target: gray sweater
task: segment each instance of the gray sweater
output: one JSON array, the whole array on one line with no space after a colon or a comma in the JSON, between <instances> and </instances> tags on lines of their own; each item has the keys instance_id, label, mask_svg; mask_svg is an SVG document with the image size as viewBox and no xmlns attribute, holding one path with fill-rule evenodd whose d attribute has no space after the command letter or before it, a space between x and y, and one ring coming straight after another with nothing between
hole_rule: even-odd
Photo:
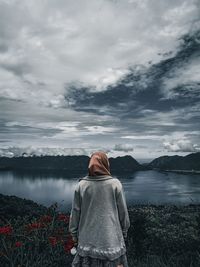
<instances>
[{"instance_id":1,"label":"gray sweater","mask_svg":"<svg viewBox=\"0 0 200 267\"><path fill-rule=\"evenodd\" d=\"M124 240L127 236L127 232L130 226L130 222L126 202L124 191L121 183L118 178L106 175L101 175L97 176L87 176L80 178L78 183L76 184L70 217L69 226L69 231L73 237L74 241L78 241L77 251L80 256L90 256L96 258L114 260L126 252L126 246Z\"/></svg>"}]
</instances>

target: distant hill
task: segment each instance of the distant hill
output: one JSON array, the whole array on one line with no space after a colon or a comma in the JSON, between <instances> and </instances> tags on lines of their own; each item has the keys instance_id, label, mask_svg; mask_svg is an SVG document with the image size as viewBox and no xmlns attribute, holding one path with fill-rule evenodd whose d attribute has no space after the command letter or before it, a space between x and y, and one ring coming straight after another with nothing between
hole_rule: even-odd
<instances>
[{"instance_id":1,"label":"distant hill","mask_svg":"<svg viewBox=\"0 0 200 267\"><path fill-rule=\"evenodd\" d=\"M28 170L64 170L69 171L82 172L87 173L89 161L90 157L83 155L78 155L74 156L43 156L37 157L39 156L25 157L11 157L13 158L5 157L0 157L0 169ZM122 172L130 172L139 170L143 170L146 168L141 165L131 156L127 155L122 157L113 158L109 158L110 165L111 169L111 173Z\"/></svg>"},{"instance_id":2,"label":"distant hill","mask_svg":"<svg viewBox=\"0 0 200 267\"><path fill-rule=\"evenodd\" d=\"M148 164L147 167L154 169L167 170L194 170L199 171L200 169L200 152L196 152L198 153L192 153L185 156L180 156L176 155L172 156L162 156L155 159Z\"/></svg>"},{"instance_id":3,"label":"distant hill","mask_svg":"<svg viewBox=\"0 0 200 267\"><path fill-rule=\"evenodd\" d=\"M86 174L88 172L87 168L89 163L89 157L85 155L75 155L73 156L30 156L22 157L24 156L16 157L0 157L0 170L20 170L27 171L25 170L38 171L65 171L82 173ZM110 157L109 160L112 174L116 173L125 172L131 172L135 171L152 169L169 170L193 170L200 171L200 152L192 153L185 156L180 156L176 155L172 156L162 156L157 158L148 163L139 164L132 156L128 155L114 158Z\"/></svg>"},{"instance_id":4,"label":"distant hill","mask_svg":"<svg viewBox=\"0 0 200 267\"><path fill-rule=\"evenodd\" d=\"M142 165L137 162L132 156L128 155L125 156L113 158L109 158L109 160L111 168L111 172L120 172L120 171L124 172L124 171L128 172L140 170L146 170L145 166Z\"/></svg>"}]
</instances>

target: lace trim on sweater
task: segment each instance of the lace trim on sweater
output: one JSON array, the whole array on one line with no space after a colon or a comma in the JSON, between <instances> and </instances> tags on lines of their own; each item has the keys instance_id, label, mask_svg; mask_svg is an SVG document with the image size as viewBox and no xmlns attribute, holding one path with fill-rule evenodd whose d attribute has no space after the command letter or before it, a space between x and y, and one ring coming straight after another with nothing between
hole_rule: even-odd
<instances>
[{"instance_id":1,"label":"lace trim on sweater","mask_svg":"<svg viewBox=\"0 0 200 267\"><path fill-rule=\"evenodd\" d=\"M105 250L94 248L93 248L89 246L84 246L78 245L77 247L77 251L79 255L83 257L88 256L95 258L110 260L113 260L117 258L126 253L126 247L114 248L109 248Z\"/></svg>"}]
</instances>

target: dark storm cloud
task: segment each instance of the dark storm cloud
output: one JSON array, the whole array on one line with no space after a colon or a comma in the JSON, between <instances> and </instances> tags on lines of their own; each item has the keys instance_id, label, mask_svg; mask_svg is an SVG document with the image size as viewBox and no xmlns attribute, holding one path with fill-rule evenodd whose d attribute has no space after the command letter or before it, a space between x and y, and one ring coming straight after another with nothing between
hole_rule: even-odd
<instances>
[{"instance_id":1,"label":"dark storm cloud","mask_svg":"<svg viewBox=\"0 0 200 267\"><path fill-rule=\"evenodd\" d=\"M173 55L169 53L166 58L155 64L149 64L149 67L139 66L132 66L130 73L120 80L117 84L108 86L106 91L96 92L88 87L71 87L66 94L66 99L74 110L79 111L83 111L99 115L108 114L114 118L120 119L115 122L116 127L121 127L120 133L123 140L134 140L134 145L142 138L148 145L151 139L152 146L156 146L159 141L167 152L193 152L198 151L199 147L200 126L198 122L200 118L200 77L196 74L200 66L200 31L195 31L181 36L181 42L178 51ZM120 146L131 146L126 143Z\"/></svg>"},{"instance_id":2,"label":"dark storm cloud","mask_svg":"<svg viewBox=\"0 0 200 267\"><path fill-rule=\"evenodd\" d=\"M131 73L129 74L116 85L112 86L108 86L107 90L102 92L91 92L89 88L81 88L71 87L68 91L66 98L71 103L71 107L76 110L96 113L101 114L117 115L122 118L131 117L135 118L144 116L142 110L147 109L155 111L160 111L167 112L171 110L193 105L200 101L200 81L187 82L177 85L175 84L170 90L172 91L170 97L165 95L167 89L164 88L164 84L169 80L175 77L176 79L176 71L185 65L190 63L198 58L200 62L200 33L199 31L192 34L187 34L182 37L182 43L177 53L172 57L162 61L147 68L141 67L137 67L133 68Z\"/></svg>"},{"instance_id":3,"label":"dark storm cloud","mask_svg":"<svg viewBox=\"0 0 200 267\"><path fill-rule=\"evenodd\" d=\"M16 146L35 146L26 150L37 154L37 146L82 147L84 153L93 147L100 148L105 147L115 155L126 153L135 153L141 157L152 157L152 152L162 151L171 147L173 151L176 140L183 140L179 147L185 151L183 144L191 144L186 147L197 147L200 127L198 122L200 106L199 99L199 24L199 0L189 0L160 1L152 0L124 0L110 1L76 0L62 1L51 0L47 1L31 0L1 0L0 8L0 116L2 120L0 126L0 140L5 140L1 146L8 146L8 155L13 155ZM41 153L52 153L46 147ZM63 153L55 149L53 153ZM70 153L77 153L72 149Z\"/></svg>"}]
</instances>

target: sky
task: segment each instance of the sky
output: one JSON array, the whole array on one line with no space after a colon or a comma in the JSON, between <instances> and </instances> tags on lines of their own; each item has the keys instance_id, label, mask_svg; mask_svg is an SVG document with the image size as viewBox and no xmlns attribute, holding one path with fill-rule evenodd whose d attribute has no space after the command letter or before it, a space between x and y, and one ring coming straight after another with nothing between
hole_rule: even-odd
<instances>
[{"instance_id":1,"label":"sky","mask_svg":"<svg viewBox=\"0 0 200 267\"><path fill-rule=\"evenodd\" d=\"M200 13L200 0L194 0L75 0L0 0L0 152L1 156L37 155L88 155L97 150L105 151L110 158L129 154L139 161L143 161L165 155L184 155L200 151Z\"/></svg>"}]
</instances>

